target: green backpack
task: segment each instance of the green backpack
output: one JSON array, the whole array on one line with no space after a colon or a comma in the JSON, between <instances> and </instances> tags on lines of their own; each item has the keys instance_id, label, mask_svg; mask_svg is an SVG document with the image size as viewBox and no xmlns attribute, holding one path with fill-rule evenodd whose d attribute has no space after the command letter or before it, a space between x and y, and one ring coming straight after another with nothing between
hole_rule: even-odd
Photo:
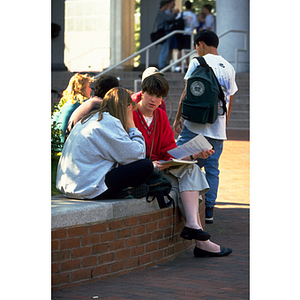
<instances>
[{"instance_id":1,"label":"green backpack","mask_svg":"<svg viewBox=\"0 0 300 300\"><path fill-rule=\"evenodd\" d=\"M149 191L146 197L147 202L151 202L156 198L161 209L173 205L173 208L175 208L175 204L174 200L169 194L171 190L172 186L171 182L168 178L164 176L161 170L154 170L151 176L147 179L145 183L149 186ZM165 195L169 200L166 204L164 197ZM151 201L148 197L152 197Z\"/></svg>"},{"instance_id":2,"label":"green backpack","mask_svg":"<svg viewBox=\"0 0 300 300\"><path fill-rule=\"evenodd\" d=\"M223 115L227 112L226 103L223 91L211 67L208 65L203 57L196 57L200 64L193 72L190 77L187 81L187 86L186 97L182 101L182 118L195 123L205 124L208 123L213 124L216 120L218 116L218 111L219 101L222 101Z\"/></svg>"}]
</instances>

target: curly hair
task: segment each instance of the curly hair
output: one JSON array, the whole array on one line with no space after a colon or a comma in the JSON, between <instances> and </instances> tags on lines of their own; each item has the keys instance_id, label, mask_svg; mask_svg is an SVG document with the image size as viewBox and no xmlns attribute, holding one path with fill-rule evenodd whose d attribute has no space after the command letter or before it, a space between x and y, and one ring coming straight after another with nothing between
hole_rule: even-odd
<instances>
[{"instance_id":1,"label":"curly hair","mask_svg":"<svg viewBox=\"0 0 300 300\"><path fill-rule=\"evenodd\" d=\"M78 102L81 104L89 97L85 92L87 84L93 81L93 79L87 74L83 75L78 73L76 73L69 81L68 87L63 91L63 96L60 101L59 105L60 109L67 101L71 101L72 105Z\"/></svg>"}]
</instances>

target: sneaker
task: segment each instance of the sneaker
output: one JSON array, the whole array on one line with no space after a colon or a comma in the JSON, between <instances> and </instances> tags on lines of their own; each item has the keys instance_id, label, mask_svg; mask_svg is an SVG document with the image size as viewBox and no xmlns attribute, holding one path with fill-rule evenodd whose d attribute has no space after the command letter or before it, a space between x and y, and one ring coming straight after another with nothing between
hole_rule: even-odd
<instances>
[{"instance_id":1,"label":"sneaker","mask_svg":"<svg viewBox=\"0 0 300 300\"><path fill-rule=\"evenodd\" d=\"M181 68L182 67L178 66L174 68L174 71L177 72L181 72Z\"/></svg>"},{"instance_id":2,"label":"sneaker","mask_svg":"<svg viewBox=\"0 0 300 300\"><path fill-rule=\"evenodd\" d=\"M212 208L210 207L206 207L205 210L205 223L208 224L212 224L213 222L213 206Z\"/></svg>"}]
</instances>

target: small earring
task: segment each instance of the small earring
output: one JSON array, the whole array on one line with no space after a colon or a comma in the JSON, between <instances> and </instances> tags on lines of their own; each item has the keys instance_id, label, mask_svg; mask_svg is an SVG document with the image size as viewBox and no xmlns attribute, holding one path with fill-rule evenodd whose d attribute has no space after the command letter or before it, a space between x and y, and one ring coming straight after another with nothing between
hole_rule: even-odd
<instances>
[{"instance_id":1,"label":"small earring","mask_svg":"<svg viewBox=\"0 0 300 300\"><path fill-rule=\"evenodd\" d=\"M163 104L162 103L161 101L159 105Z\"/></svg>"}]
</instances>

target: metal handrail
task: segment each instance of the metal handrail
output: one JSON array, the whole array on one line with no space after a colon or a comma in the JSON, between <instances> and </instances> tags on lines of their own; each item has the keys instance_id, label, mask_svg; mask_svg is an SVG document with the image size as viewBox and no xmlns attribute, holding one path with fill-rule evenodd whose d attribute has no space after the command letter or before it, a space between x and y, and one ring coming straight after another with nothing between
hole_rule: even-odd
<instances>
[{"instance_id":1,"label":"metal handrail","mask_svg":"<svg viewBox=\"0 0 300 300\"><path fill-rule=\"evenodd\" d=\"M176 34L187 34L191 35L191 49L193 49L193 45L194 41L193 31L192 31L177 30L173 31L156 41L152 43L135 53L131 55L125 59L118 63L110 67L98 74L94 76L94 79L97 79L99 76L109 72L129 60L142 53L146 51L146 68L150 67L149 66L149 49L154 46L161 43L162 42L172 36Z\"/></svg>"},{"instance_id":2,"label":"metal handrail","mask_svg":"<svg viewBox=\"0 0 300 300\"><path fill-rule=\"evenodd\" d=\"M193 49L194 39L193 31L189 31L177 30L168 34L155 42L152 43L135 53L118 63L110 67L98 74L94 76L94 79L98 78L101 75L111 71L125 62L146 51L146 68L150 67L149 66L149 49L154 46L160 43L175 34L182 33L186 33L191 35L191 51L177 60L160 70L162 72L164 72L177 64L196 52L196 49L192 50ZM248 48L248 33L247 31L237 30L230 30L226 32L219 35L219 39L228 34L233 32L238 33L244 33L244 49L235 49L235 70L237 74L238 66L238 52L246 52ZM136 89L136 82L141 80L136 79L135 82L135 88L133 89Z\"/></svg>"},{"instance_id":3,"label":"metal handrail","mask_svg":"<svg viewBox=\"0 0 300 300\"><path fill-rule=\"evenodd\" d=\"M237 74L238 70L238 53L241 52L247 52L248 50L248 33L247 31L237 30L230 30L226 32L220 35L219 34L219 39L224 36L228 34L229 33L235 32L236 33L244 33L244 49L235 49L235 71Z\"/></svg>"},{"instance_id":4,"label":"metal handrail","mask_svg":"<svg viewBox=\"0 0 300 300\"><path fill-rule=\"evenodd\" d=\"M163 73L164 72L171 68L173 66L177 65L177 63L182 61L186 59L188 57L196 52L197 51L195 49L191 51L183 56L179 59L170 64L159 71ZM137 92L138 91L138 87L137 86L138 82L142 82L142 79L135 79L134 82L134 92Z\"/></svg>"}]
</instances>

